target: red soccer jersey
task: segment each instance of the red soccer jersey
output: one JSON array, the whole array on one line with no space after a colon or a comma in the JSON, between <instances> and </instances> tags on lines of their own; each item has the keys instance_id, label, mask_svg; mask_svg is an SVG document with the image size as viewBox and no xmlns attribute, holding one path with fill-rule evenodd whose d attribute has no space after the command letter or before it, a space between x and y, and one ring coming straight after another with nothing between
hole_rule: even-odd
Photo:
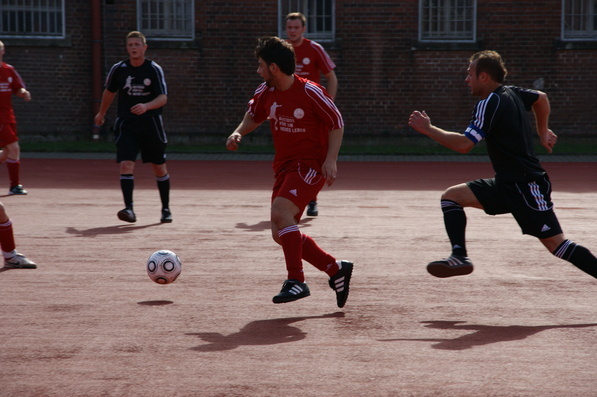
<instances>
[{"instance_id":1,"label":"red soccer jersey","mask_svg":"<svg viewBox=\"0 0 597 397\"><path fill-rule=\"evenodd\" d=\"M20 76L12 66L3 62L0 64L0 123L17 123L12 104L12 95L17 93L21 88L25 88L25 85Z\"/></svg>"},{"instance_id":2,"label":"red soccer jersey","mask_svg":"<svg viewBox=\"0 0 597 397\"><path fill-rule=\"evenodd\" d=\"M329 138L329 132L343 127L344 123L340 112L327 92L319 85L294 74L295 80L292 86L287 91L280 91L263 83L258 87L248 106L248 111L255 122L260 123L269 118L275 150L275 155L273 167L276 173L286 164L293 161L303 161L312 160L321 167L327 155Z\"/></svg>"},{"instance_id":3,"label":"red soccer jersey","mask_svg":"<svg viewBox=\"0 0 597 397\"><path fill-rule=\"evenodd\" d=\"M318 83L320 82L320 74L326 75L336 67L334 63L322 46L314 41L304 38L302 44L299 46L294 48L296 60L296 69L295 73L300 76Z\"/></svg>"}]
</instances>

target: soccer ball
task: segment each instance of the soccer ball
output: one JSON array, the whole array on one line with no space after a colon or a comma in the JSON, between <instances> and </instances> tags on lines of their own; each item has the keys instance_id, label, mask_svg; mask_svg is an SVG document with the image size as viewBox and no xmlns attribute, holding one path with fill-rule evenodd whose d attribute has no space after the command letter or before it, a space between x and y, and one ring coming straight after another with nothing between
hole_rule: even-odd
<instances>
[{"instance_id":1,"label":"soccer ball","mask_svg":"<svg viewBox=\"0 0 597 397\"><path fill-rule=\"evenodd\" d=\"M152 254L147 261L146 269L149 276L153 281L159 284L168 284L174 282L180 274L182 269L182 265L180 259L174 252L167 250L159 250Z\"/></svg>"}]
</instances>

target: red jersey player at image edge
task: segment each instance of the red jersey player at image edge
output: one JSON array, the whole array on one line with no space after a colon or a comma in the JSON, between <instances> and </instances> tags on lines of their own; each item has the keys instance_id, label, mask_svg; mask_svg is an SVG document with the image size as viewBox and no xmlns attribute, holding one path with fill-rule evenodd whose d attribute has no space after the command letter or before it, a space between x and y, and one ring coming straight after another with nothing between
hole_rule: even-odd
<instances>
[{"instance_id":1,"label":"red jersey player at image edge","mask_svg":"<svg viewBox=\"0 0 597 397\"><path fill-rule=\"evenodd\" d=\"M12 96L13 94L27 101L31 101L31 93L27 90L23 80L14 67L4 62L5 48L4 42L0 41L0 148L0 163L6 162L10 182L8 195L26 195L27 192L20 183L20 147L17 132L16 116L12 104Z\"/></svg>"},{"instance_id":2,"label":"red jersey player at image edge","mask_svg":"<svg viewBox=\"0 0 597 397\"><path fill-rule=\"evenodd\" d=\"M0 150L0 162L6 161L11 181L11 188L8 195L23 195L28 194L19 183L20 149L16 132L16 117L12 105L12 94L16 95L27 101L31 100L31 95L15 68L3 61L5 50L4 42L0 41L0 146L4 149ZM4 260L4 269L34 269L38 266L16 250L12 221L8 217L4 205L0 201L0 246Z\"/></svg>"}]
</instances>

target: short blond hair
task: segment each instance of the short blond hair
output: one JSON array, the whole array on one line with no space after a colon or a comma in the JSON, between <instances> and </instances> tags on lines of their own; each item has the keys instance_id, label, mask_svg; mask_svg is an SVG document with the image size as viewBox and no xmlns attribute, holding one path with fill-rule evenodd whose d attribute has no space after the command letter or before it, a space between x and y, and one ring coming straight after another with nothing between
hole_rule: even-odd
<instances>
[{"instance_id":1,"label":"short blond hair","mask_svg":"<svg viewBox=\"0 0 597 397\"><path fill-rule=\"evenodd\" d=\"M128 39L133 38L138 38L142 39L143 45L147 45L146 40L146 38L141 32L137 31L132 31L127 34L126 39L128 42Z\"/></svg>"}]
</instances>

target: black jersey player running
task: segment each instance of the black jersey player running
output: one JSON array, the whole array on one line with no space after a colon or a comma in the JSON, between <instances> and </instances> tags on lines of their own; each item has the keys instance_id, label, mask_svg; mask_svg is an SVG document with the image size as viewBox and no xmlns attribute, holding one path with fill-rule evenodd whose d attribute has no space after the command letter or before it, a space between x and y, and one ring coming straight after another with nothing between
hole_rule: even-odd
<instances>
[{"instance_id":1,"label":"black jersey player running","mask_svg":"<svg viewBox=\"0 0 597 397\"><path fill-rule=\"evenodd\" d=\"M470 125L463 134L444 130L432 125L425 111L414 111L409 117L409 125L419 132L430 137L445 146L460 153L468 153L480 140L485 139L489 156L495 172L495 178L476 180L450 187L442 194L441 203L446 230L452 246L451 257L429 263L426 269L435 277L447 277L470 274L473 270L473 264L467 256L465 241L466 216L463 207L472 207L483 209L489 215L512 213L523 233L537 237L552 254L571 263L583 271L597 278L597 258L587 249L565 238L553 209L549 177L534 154L531 124L526 113L532 109L535 116L537 131L542 145L550 154L558 138L548 127L550 105L547 95L543 92L502 85L507 71L500 54L493 51L481 51L471 56L466 80L473 95L482 98L475 107Z\"/></svg>"},{"instance_id":2,"label":"black jersey player running","mask_svg":"<svg viewBox=\"0 0 597 397\"><path fill-rule=\"evenodd\" d=\"M117 160L120 165L120 182L125 208L118 212L118 218L127 222L136 222L136 216L133 209L134 171L136 159L140 151L143 163L151 163L156 179L162 205L161 216L161 223L172 223L172 217L169 207L170 179L167 169L165 152L167 143L167 139L162 120L162 108L167 102L167 88L163 71L158 64L145 58L147 47L145 36L136 30L127 34L126 43L129 59L116 63L108 73L99 111L95 118L96 125L102 125L108 109L118 92L118 113L114 126L116 134Z\"/></svg>"}]
</instances>

